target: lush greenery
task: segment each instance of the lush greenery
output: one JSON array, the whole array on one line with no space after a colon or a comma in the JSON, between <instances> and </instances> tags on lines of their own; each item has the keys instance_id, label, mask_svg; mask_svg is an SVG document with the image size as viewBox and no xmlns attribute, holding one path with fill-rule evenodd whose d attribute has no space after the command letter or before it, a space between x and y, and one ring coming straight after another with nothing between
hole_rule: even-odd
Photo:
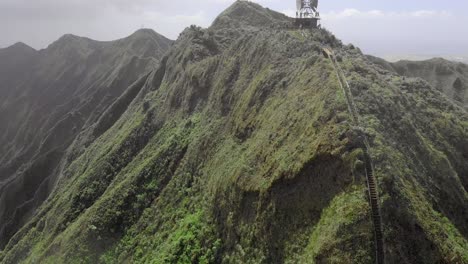
<instances>
[{"instance_id":1,"label":"lush greenery","mask_svg":"<svg viewBox=\"0 0 468 264\"><path fill-rule=\"evenodd\" d=\"M382 196L388 263L463 263L468 261L467 225L465 213L468 205L466 160L468 141L468 115L425 83L417 80L405 80L372 64L353 46L344 46L325 30L300 31L279 29L267 26L258 27L246 20L229 26L240 8L245 16L264 14L258 20L267 19L287 23L289 19L250 3L237 2L210 29L190 28L183 32L158 69L149 76L141 92L112 127L65 165L63 176L55 191L33 218L12 240L0 258L5 263L270 263L374 263L373 232L369 211L359 138L362 131L369 136ZM364 128L351 127L346 103L331 63L322 53L323 46L331 46L336 50L353 90Z\"/></svg>"}]
</instances>

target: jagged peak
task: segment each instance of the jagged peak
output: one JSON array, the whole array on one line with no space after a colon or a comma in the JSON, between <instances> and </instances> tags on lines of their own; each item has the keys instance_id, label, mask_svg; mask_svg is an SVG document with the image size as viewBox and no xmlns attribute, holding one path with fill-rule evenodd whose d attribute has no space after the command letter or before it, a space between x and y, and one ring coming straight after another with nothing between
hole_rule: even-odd
<instances>
[{"instance_id":1,"label":"jagged peak","mask_svg":"<svg viewBox=\"0 0 468 264\"><path fill-rule=\"evenodd\" d=\"M211 28L236 27L242 26L259 27L270 27L274 25L282 24L291 22L291 18L290 18L283 14L261 6L261 5L248 1L243 1L239 0L234 3L217 17L213 23Z\"/></svg>"}]
</instances>

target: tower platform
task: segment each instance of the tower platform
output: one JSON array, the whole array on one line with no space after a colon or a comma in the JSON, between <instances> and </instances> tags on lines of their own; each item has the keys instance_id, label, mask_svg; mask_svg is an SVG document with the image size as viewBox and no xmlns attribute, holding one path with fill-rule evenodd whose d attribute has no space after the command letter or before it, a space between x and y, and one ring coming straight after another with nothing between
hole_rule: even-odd
<instances>
[{"instance_id":1,"label":"tower platform","mask_svg":"<svg viewBox=\"0 0 468 264\"><path fill-rule=\"evenodd\" d=\"M294 24L295 22L295 26L299 28L317 28L319 24L319 18L296 18Z\"/></svg>"}]
</instances>

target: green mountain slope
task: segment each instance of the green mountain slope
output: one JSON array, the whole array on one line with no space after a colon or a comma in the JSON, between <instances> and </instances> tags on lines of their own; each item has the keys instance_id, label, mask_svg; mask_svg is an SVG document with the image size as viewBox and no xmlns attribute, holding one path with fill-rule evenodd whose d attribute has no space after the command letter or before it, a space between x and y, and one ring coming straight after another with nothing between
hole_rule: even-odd
<instances>
[{"instance_id":1,"label":"green mountain slope","mask_svg":"<svg viewBox=\"0 0 468 264\"><path fill-rule=\"evenodd\" d=\"M10 241L0 256L2 263L374 263L373 229L367 195L361 138L363 132L369 139L381 196L387 263L466 263L468 243L468 113L425 82L403 78L372 63L356 48L344 45L326 30L301 31L283 28L292 21L286 17L252 3L238 1L221 15L208 30L192 27L184 31L162 60L159 68L134 85L139 91L129 105L116 103L113 108L123 112L112 125L107 122L113 116L112 111L106 112L93 128L76 139L63 166L63 175L53 192L32 218ZM323 53L324 46L334 49L351 87L363 124L362 128L352 127L346 100L331 62Z\"/></svg>"},{"instance_id":2,"label":"green mountain slope","mask_svg":"<svg viewBox=\"0 0 468 264\"><path fill-rule=\"evenodd\" d=\"M424 79L430 84L444 93L451 99L468 109L468 65L458 62L454 62L439 58L423 61L399 61L395 63L389 63L381 59L370 56L369 57L372 61L382 66L388 70L393 71L401 75L409 77L418 77Z\"/></svg>"},{"instance_id":3,"label":"green mountain slope","mask_svg":"<svg viewBox=\"0 0 468 264\"><path fill-rule=\"evenodd\" d=\"M110 42L99 42L70 35L66 35L44 50L37 51L20 43L0 51L0 245L2 249L13 234L30 218L31 214L48 196L61 172L61 165L66 163L64 157L68 148L78 135L90 129L118 98L122 104L129 104L137 92L134 88L127 89L130 85L156 67L165 52L172 42L151 30L141 30L127 38ZM114 119L118 119L118 111L114 111ZM92 137L87 138L92 141Z\"/></svg>"}]
</instances>

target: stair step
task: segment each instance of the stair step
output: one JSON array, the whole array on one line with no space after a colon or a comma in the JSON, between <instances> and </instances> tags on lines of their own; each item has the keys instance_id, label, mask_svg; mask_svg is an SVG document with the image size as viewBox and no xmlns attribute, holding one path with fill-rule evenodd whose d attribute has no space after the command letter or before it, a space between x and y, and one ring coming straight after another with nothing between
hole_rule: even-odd
<instances>
[{"instance_id":1,"label":"stair step","mask_svg":"<svg viewBox=\"0 0 468 264\"><path fill-rule=\"evenodd\" d=\"M364 143L366 147L363 148L364 154L365 171L368 185L369 199L372 221L374 226L374 230L376 253L376 258L377 264L383 264L385 259L384 254L384 248L382 226L382 220L380 212L379 196L377 179L374 175L373 167L369 149L367 147L369 142L365 141ZM356 107L353 102L353 96L351 88L347 81L346 76L337 60L333 50L326 48L323 49L327 54L333 66L345 95L349 109L351 113L352 121L358 125L359 125L359 116Z\"/></svg>"}]
</instances>

